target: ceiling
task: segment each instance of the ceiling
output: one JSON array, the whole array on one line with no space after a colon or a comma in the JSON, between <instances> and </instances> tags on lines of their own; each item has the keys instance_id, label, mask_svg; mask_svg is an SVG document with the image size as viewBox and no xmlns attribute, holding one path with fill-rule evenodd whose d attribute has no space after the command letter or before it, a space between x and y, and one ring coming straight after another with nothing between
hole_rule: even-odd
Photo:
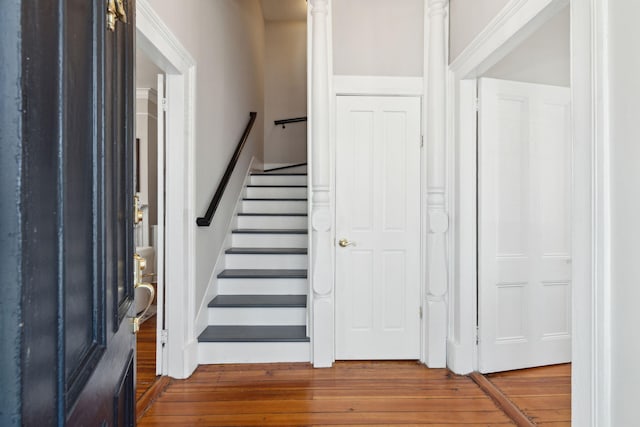
<instances>
[{"instance_id":1,"label":"ceiling","mask_svg":"<svg viewBox=\"0 0 640 427\"><path fill-rule=\"evenodd\" d=\"M261 0L263 15L265 21L306 21L307 11L307 5L306 0Z\"/></svg>"}]
</instances>

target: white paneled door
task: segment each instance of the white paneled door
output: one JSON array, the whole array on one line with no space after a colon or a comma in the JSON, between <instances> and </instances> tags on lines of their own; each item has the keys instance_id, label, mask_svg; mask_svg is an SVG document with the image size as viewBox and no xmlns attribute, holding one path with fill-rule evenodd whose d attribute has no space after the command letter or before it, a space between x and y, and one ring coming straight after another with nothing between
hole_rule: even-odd
<instances>
[{"instance_id":1,"label":"white paneled door","mask_svg":"<svg viewBox=\"0 0 640 427\"><path fill-rule=\"evenodd\" d=\"M393 97L339 96L337 100L336 179L336 359L418 359L420 354L420 132L421 101L419 97Z\"/></svg>"},{"instance_id":2,"label":"white paneled door","mask_svg":"<svg viewBox=\"0 0 640 427\"><path fill-rule=\"evenodd\" d=\"M483 78L479 80L478 185L478 257L479 370L484 373L569 362L571 358L571 240L570 232L571 176L570 93L567 88Z\"/></svg>"}]
</instances>

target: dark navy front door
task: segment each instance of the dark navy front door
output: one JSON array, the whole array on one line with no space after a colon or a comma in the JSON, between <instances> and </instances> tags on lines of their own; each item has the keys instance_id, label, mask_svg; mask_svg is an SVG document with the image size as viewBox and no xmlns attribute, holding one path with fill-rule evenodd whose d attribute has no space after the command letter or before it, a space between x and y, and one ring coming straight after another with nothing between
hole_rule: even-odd
<instances>
[{"instance_id":1,"label":"dark navy front door","mask_svg":"<svg viewBox=\"0 0 640 427\"><path fill-rule=\"evenodd\" d=\"M16 296L15 313L3 317L7 322L7 331L16 331L16 340L5 344L19 357L7 361L15 367L17 383L6 386L12 395L0 412L3 425L131 426L135 424L135 336L132 330L133 185L132 162L134 102L133 68L135 24L134 0L114 1L119 8L114 31L107 27L108 0L6 0L16 17L3 33L3 52L18 52L13 58L1 58L8 68L7 78L16 78L16 108L5 111L16 125L14 162L16 175L15 193L3 192L0 213L7 221L3 227L3 244L15 245L15 250L7 254L16 265L16 273L6 285L7 295ZM3 377L10 378L13 372L3 372Z\"/></svg>"}]
</instances>

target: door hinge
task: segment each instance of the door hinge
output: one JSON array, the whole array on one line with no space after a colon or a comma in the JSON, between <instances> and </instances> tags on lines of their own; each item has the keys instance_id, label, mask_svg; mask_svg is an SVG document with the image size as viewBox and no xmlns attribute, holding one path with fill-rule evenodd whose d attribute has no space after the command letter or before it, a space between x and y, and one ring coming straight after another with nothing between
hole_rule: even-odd
<instances>
[{"instance_id":1,"label":"door hinge","mask_svg":"<svg viewBox=\"0 0 640 427\"><path fill-rule=\"evenodd\" d=\"M162 110L166 112L168 108L168 101L166 97L164 98L162 98L161 101Z\"/></svg>"},{"instance_id":2,"label":"door hinge","mask_svg":"<svg viewBox=\"0 0 640 427\"><path fill-rule=\"evenodd\" d=\"M161 330L160 335L160 341L162 345L166 345L168 341L168 330Z\"/></svg>"},{"instance_id":3,"label":"door hinge","mask_svg":"<svg viewBox=\"0 0 640 427\"><path fill-rule=\"evenodd\" d=\"M424 145L424 137L425 136L421 135L420 140L420 147L422 148Z\"/></svg>"},{"instance_id":4,"label":"door hinge","mask_svg":"<svg viewBox=\"0 0 640 427\"><path fill-rule=\"evenodd\" d=\"M480 102L479 97L476 97L474 101L474 107L476 112L478 112L480 107L479 102Z\"/></svg>"},{"instance_id":5,"label":"door hinge","mask_svg":"<svg viewBox=\"0 0 640 427\"><path fill-rule=\"evenodd\" d=\"M423 317L423 308L421 305L419 308L419 314L421 320Z\"/></svg>"},{"instance_id":6,"label":"door hinge","mask_svg":"<svg viewBox=\"0 0 640 427\"><path fill-rule=\"evenodd\" d=\"M479 343L479 328L480 327L476 326L475 331L475 336L476 334L475 340L477 346Z\"/></svg>"}]
</instances>

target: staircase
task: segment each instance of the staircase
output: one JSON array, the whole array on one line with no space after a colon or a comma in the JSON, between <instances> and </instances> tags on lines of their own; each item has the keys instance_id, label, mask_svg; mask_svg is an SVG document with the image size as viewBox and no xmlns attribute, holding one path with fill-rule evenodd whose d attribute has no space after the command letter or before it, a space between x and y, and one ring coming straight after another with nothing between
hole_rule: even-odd
<instances>
[{"instance_id":1,"label":"staircase","mask_svg":"<svg viewBox=\"0 0 640 427\"><path fill-rule=\"evenodd\" d=\"M218 276L218 294L208 305L208 326L197 339L200 364L225 363L257 363L310 361L310 344L306 333L307 279L307 181L306 168L268 173L252 173L245 189L240 211L237 216L237 228L232 231L232 247L225 251L225 268Z\"/></svg>"}]
</instances>

